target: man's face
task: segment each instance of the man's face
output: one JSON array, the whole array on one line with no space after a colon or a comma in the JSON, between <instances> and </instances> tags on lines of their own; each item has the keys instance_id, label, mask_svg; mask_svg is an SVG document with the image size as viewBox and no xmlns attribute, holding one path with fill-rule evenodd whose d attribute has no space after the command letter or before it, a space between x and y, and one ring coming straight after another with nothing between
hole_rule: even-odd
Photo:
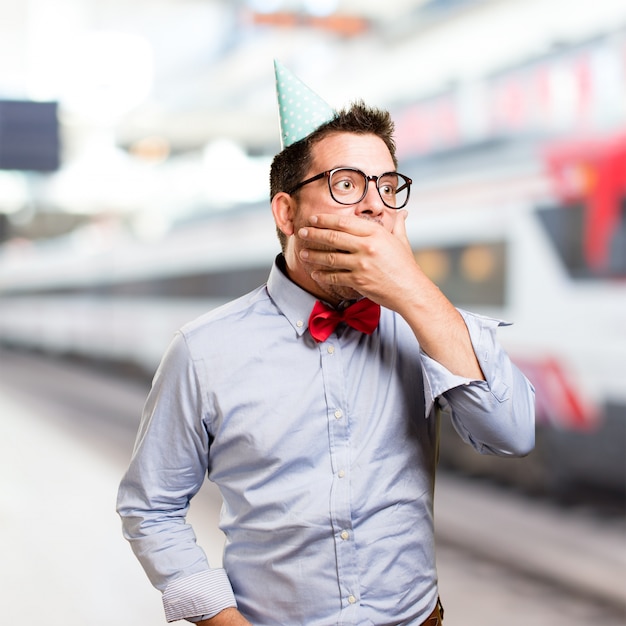
<instances>
[{"instance_id":1,"label":"man's face","mask_svg":"<svg viewBox=\"0 0 626 626\"><path fill-rule=\"evenodd\" d=\"M300 259L299 252L305 247L313 248L313 245L302 240L297 235L299 228L310 225L310 216L325 213L353 215L377 222L391 232L397 217L397 211L384 205L373 181L370 181L366 195L361 202L351 205L342 205L333 200L329 191L328 178L324 177L300 188L297 197L292 197L293 205L293 234L289 235L285 255L290 278L295 282L318 297L334 303L347 299L354 299L361 295L350 288L321 286L310 277L315 266ZM395 170L393 160L385 143L378 137L372 134L360 135L349 133L334 133L313 146L313 157L311 167L304 177L306 179L328 170L340 167L350 167L357 168L368 175L376 175Z\"/></svg>"}]
</instances>

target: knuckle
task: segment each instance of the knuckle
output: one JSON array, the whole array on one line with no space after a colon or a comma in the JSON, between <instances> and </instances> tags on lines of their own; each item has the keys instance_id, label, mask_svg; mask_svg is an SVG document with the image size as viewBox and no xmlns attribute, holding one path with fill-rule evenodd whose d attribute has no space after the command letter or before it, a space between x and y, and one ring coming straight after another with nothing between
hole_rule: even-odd
<instances>
[{"instance_id":1,"label":"knuckle","mask_svg":"<svg viewBox=\"0 0 626 626\"><path fill-rule=\"evenodd\" d=\"M339 240L340 234L338 231L332 230L329 233L329 242L334 245L336 245L337 244Z\"/></svg>"},{"instance_id":2,"label":"knuckle","mask_svg":"<svg viewBox=\"0 0 626 626\"><path fill-rule=\"evenodd\" d=\"M373 265L367 257L362 257L358 259L356 270L360 273L364 275L369 273L373 269Z\"/></svg>"},{"instance_id":3,"label":"knuckle","mask_svg":"<svg viewBox=\"0 0 626 626\"><path fill-rule=\"evenodd\" d=\"M366 254L370 257L375 257L378 253L378 246L373 242L369 242L365 244L365 250Z\"/></svg>"},{"instance_id":4,"label":"knuckle","mask_svg":"<svg viewBox=\"0 0 626 626\"><path fill-rule=\"evenodd\" d=\"M345 216L339 216L338 220L337 221L337 225L339 229L348 229L349 223L349 219Z\"/></svg>"},{"instance_id":5,"label":"knuckle","mask_svg":"<svg viewBox=\"0 0 626 626\"><path fill-rule=\"evenodd\" d=\"M353 277L353 281L355 285L357 288L361 288L367 285L367 281L362 277L357 275Z\"/></svg>"}]
</instances>

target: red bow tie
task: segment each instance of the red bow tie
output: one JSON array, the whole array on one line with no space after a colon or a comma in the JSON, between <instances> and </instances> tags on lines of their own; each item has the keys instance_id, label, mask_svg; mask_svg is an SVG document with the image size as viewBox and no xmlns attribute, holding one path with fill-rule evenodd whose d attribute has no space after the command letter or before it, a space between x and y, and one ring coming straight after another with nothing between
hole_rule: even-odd
<instances>
[{"instance_id":1,"label":"red bow tie","mask_svg":"<svg viewBox=\"0 0 626 626\"><path fill-rule=\"evenodd\" d=\"M327 306L320 301L316 302L309 319L309 330L314 339L319 342L325 341L341 321L356 329L370 335L376 328L379 322L380 314L380 306L367 298L363 298L342 311L338 311Z\"/></svg>"}]
</instances>

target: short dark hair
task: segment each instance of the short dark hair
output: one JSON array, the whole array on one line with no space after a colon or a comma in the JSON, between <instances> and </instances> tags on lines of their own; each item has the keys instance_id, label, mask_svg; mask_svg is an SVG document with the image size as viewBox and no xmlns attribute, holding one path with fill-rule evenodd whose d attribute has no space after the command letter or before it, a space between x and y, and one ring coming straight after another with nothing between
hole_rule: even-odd
<instances>
[{"instance_id":1,"label":"short dark hair","mask_svg":"<svg viewBox=\"0 0 626 626\"><path fill-rule=\"evenodd\" d=\"M335 117L318 128L306 137L285 148L275 156L272 162L270 172L270 196L271 200L279 192L292 189L303 180L311 164L313 147L319 142L331 134L339 132L345 132L359 134L372 134L382 139L389 150L395 167L397 167L396 149L395 142L393 138L394 124L388 111L368 106L362 101L357 101L348 108L338 111ZM285 235L277 228L278 236L284 251L286 240Z\"/></svg>"}]
</instances>

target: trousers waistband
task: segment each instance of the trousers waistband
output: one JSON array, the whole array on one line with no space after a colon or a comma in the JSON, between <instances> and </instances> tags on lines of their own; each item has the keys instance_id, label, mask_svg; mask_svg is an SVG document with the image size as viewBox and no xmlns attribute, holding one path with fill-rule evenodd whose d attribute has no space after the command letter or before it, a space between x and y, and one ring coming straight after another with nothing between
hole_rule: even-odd
<instances>
[{"instance_id":1,"label":"trousers waistband","mask_svg":"<svg viewBox=\"0 0 626 626\"><path fill-rule=\"evenodd\" d=\"M434 609L427 619L423 622L421 626L441 626L443 622L443 616L444 612L443 607L439 598L438 597L436 605Z\"/></svg>"}]
</instances>

